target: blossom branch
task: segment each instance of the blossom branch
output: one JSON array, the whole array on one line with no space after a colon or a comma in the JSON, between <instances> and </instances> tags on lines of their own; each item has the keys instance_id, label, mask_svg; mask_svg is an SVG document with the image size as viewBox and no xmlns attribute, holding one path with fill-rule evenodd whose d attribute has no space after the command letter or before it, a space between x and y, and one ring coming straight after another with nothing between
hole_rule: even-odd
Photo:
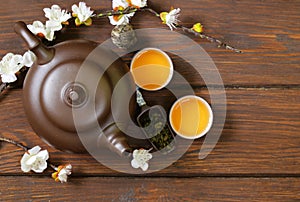
<instances>
[{"instance_id":1,"label":"blossom branch","mask_svg":"<svg viewBox=\"0 0 300 202\"><path fill-rule=\"evenodd\" d=\"M242 51L227 44L218 39L216 39L203 33L201 33L197 32L190 28L185 27L181 25L176 25L177 28L181 28L184 32L190 33L196 35L194 36L199 36L200 38L205 39L213 43L217 43L218 45L218 47L224 47L226 49L233 51L237 53L242 53Z\"/></svg>"},{"instance_id":2,"label":"blossom branch","mask_svg":"<svg viewBox=\"0 0 300 202\"><path fill-rule=\"evenodd\" d=\"M21 143L19 143L15 141L4 137L0 137L0 141L3 142L9 143L14 145L18 147L23 149L25 152L29 150L30 149L26 146L25 146ZM52 164L48 162L49 166L55 170L57 170L55 165Z\"/></svg>"},{"instance_id":3,"label":"blossom branch","mask_svg":"<svg viewBox=\"0 0 300 202\"><path fill-rule=\"evenodd\" d=\"M95 15L95 17L101 18L102 17L107 17L115 15L121 15L133 13L139 10L142 10L137 8L132 7L128 7L123 10L112 10L101 12L100 13Z\"/></svg>"},{"instance_id":4,"label":"blossom branch","mask_svg":"<svg viewBox=\"0 0 300 202\"><path fill-rule=\"evenodd\" d=\"M35 172L40 173L44 171L47 167L48 164L49 166L56 172L52 173L52 178L56 180L54 181L67 182L68 177L71 173L72 168L71 164L61 165L57 167L53 164L48 161L49 162L45 162L48 160L48 151L46 150L41 151L41 149L38 145L32 148L31 149L21 143L19 143L15 141L4 137L0 137L0 142L4 142L12 144L20 148L22 148L25 152L21 160L21 168L23 172L30 172L28 171L32 170Z\"/></svg>"},{"instance_id":5,"label":"blossom branch","mask_svg":"<svg viewBox=\"0 0 300 202\"><path fill-rule=\"evenodd\" d=\"M237 53L242 53L242 51L229 45L226 43L220 40L207 35L201 32L201 33L195 31L195 30L182 26L183 25L176 24L175 26L178 28L182 29L184 32L192 34L208 41L212 43L217 43L219 48L222 47L223 47L226 49L233 51ZM156 16L156 17L160 17L160 14L151 8L147 7L142 8L128 7L123 10L112 10L103 12L96 15L96 17L100 18L101 17L107 17L117 15L123 15L133 13L139 11L145 12L145 11L150 13Z\"/></svg>"},{"instance_id":6,"label":"blossom branch","mask_svg":"<svg viewBox=\"0 0 300 202\"><path fill-rule=\"evenodd\" d=\"M153 14L157 17L159 17L159 13L158 13L154 10L150 8L146 7L147 8L140 8L130 7L125 8L127 9L121 10L113 10L105 11L101 13L95 15L97 16L94 16L99 18L102 17L107 17L115 15L121 15L133 13L139 11L145 11L149 12Z\"/></svg>"}]
</instances>

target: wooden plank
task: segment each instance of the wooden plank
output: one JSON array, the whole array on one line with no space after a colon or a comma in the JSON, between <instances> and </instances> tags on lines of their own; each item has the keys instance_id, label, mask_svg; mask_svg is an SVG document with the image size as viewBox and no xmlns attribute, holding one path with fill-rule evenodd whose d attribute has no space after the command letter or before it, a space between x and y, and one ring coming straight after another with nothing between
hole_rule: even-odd
<instances>
[{"instance_id":1,"label":"wooden plank","mask_svg":"<svg viewBox=\"0 0 300 202\"><path fill-rule=\"evenodd\" d=\"M300 95L299 90L291 89L227 89L227 106L228 104L226 123L220 140L211 154L204 160L198 160L198 156L199 150L204 138L195 141L186 154L171 166L153 175L172 176L180 176L231 175L248 175L252 174L257 175L299 175L300 153L300 116L299 112L300 104ZM104 175L108 176L123 175L101 165L88 155L68 154L54 149L48 146L39 139L34 133L27 122L22 106L21 98L22 90L11 91L1 100L0 121L0 134L26 144L31 147L35 145L39 145L49 150L51 159L54 164L70 162L74 167L74 173L79 176L86 175ZM0 174L20 174L19 161L23 152L11 145L1 144L0 157L1 160L0 169ZM156 92L155 96L151 93L144 93L146 99L150 105L159 104L163 104L168 110L173 102L169 95L166 91ZM201 96L209 100L208 92L203 89L196 90L197 95Z\"/></svg>"},{"instance_id":2,"label":"wooden plank","mask_svg":"<svg viewBox=\"0 0 300 202\"><path fill-rule=\"evenodd\" d=\"M215 62L226 85L253 85L257 86L270 85L300 85L300 79L299 63L300 53L300 2L296 0L289 1L289 3L283 0L269 1L262 1L258 0L250 1L236 1L206 0L202 1L194 0L183 3L169 0L163 1L154 0L148 3L159 11L166 11L172 6L182 8L181 20L183 24L190 27L195 22L201 21L205 26L205 32L210 35L217 37L243 50L245 54L235 54L222 49L217 49L215 44L211 44L205 41L192 36L190 37L200 44L209 54ZM50 7L52 3L46 0L35 1L29 0L22 1L7 1L5 8L0 9L0 55L2 56L8 52L22 53L27 49L19 37L14 34L13 27L14 21L23 20L27 23L37 20L45 21L44 15L42 9L45 7ZM63 31L63 34L58 34L56 43L67 39L82 38L102 42L109 38L112 27L109 23L107 19L96 19L92 27L81 27L77 28L73 25ZM159 20L147 13L139 13L137 18L133 18L132 23L135 28L161 28L168 29ZM100 1L92 0L87 3L95 9L107 9L111 7L111 1ZM65 8L70 8L74 1L72 0L59 0L54 2ZM199 76L190 76L190 81L195 85L199 84ZM178 66L183 66L187 63L178 58L174 58ZM163 36L159 35L158 38L173 40L167 35ZM181 43L177 46L181 49Z\"/></svg>"},{"instance_id":3,"label":"wooden plank","mask_svg":"<svg viewBox=\"0 0 300 202\"><path fill-rule=\"evenodd\" d=\"M300 194L299 190L300 182L299 178L204 178L103 178L99 177L87 178L71 178L67 184L62 184L56 183L49 178L27 177L20 177L15 176L11 177L0 177L0 193L2 201L29 201L33 200L44 201L75 201L105 201L200 201L239 201L243 200L252 201L295 201L300 200Z\"/></svg>"}]
</instances>

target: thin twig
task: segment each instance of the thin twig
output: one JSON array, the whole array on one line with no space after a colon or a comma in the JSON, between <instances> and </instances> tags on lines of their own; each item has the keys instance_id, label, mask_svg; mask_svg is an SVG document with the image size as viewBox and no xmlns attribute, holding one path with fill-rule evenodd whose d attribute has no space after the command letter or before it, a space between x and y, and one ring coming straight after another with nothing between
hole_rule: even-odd
<instances>
[{"instance_id":1,"label":"thin twig","mask_svg":"<svg viewBox=\"0 0 300 202\"><path fill-rule=\"evenodd\" d=\"M142 8L138 11L147 11L153 14L157 17L160 17L160 14L154 10L150 8Z\"/></svg>"},{"instance_id":2,"label":"thin twig","mask_svg":"<svg viewBox=\"0 0 300 202\"><path fill-rule=\"evenodd\" d=\"M22 144L10 139L2 137L0 137L0 141L12 144L23 149L24 151L28 151L26 150L30 149Z\"/></svg>"},{"instance_id":3,"label":"thin twig","mask_svg":"<svg viewBox=\"0 0 300 202\"><path fill-rule=\"evenodd\" d=\"M113 10L103 11L105 12L101 11L97 11L100 13L95 15L95 17L101 18L103 17L107 17L117 15L123 15L133 13L139 11L146 11L151 13L158 17L160 16L159 13L158 13L154 10L150 8L146 7L147 8L140 8L130 7L125 8L127 9L121 10Z\"/></svg>"},{"instance_id":4,"label":"thin twig","mask_svg":"<svg viewBox=\"0 0 300 202\"><path fill-rule=\"evenodd\" d=\"M140 10L140 9L132 7L127 7L126 9L122 10L112 10L101 12L100 10L100 13L95 15L95 17L99 17L97 18L103 17L107 17L115 15L121 15L133 13L139 10Z\"/></svg>"},{"instance_id":5,"label":"thin twig","mask_svg":"<svg viewBox=\"0 0 300 202\"><path fill-rule=\"evenodd\" d=\"M56 166L51 163L48 162L49 166L54 170L57 171L58 169Z\"/></svg>"},{"instance_id":6,"label":"thin twig","mask_svg":"<svg viewBox=\"0 0 300 202\"><path fill-rule=\"evenodd\" d=\"M8 88L9 88L9 84L7 83L1 83L0 86L0 98L2 96L4 91Z\"/></svg>"},{"instance_id":7,"label":"thin twig","mask_svg":"<svg viewBox=\"0 0 300 202\"><path fill-rule=\"evenodd\" d=\"M205 39L213 43L217 43L218 45L218 47L224 47L226 49L231 50L237 53L242 53L242 51L227 44L218 39L216 39L203 33L201 33L197 32L190 28L185 27L181 25L176 25L177 28L181 28L184 32L186 32L196 35L194 36L199 36L200 38Z\"/></svg>"}]
</instances>

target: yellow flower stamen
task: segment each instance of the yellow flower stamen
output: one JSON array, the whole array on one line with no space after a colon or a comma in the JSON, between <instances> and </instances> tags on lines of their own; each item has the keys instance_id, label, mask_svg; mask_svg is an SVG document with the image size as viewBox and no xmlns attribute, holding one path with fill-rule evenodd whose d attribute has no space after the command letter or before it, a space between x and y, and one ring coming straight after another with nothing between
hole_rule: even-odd
<instances>
[{"instance_id":1,"label":"yellow flower stamen","mask_svg":"<svg viewBox=\"0 0 300 202\"><path fill-rule=\"evenodd\" d=\"M52 173L51 177L57 182L59 181L58 177L58 173L60 172L56 172Z\"/></svg>"},{"instance_id":2,"label":"yellow flower stamen","mask_svg":"<svg viewBox=\"0 0 300 202\"><path fill-rule=\"evenodd\" d=\"M128 2L129 7L133 6L132 2L130 1L132 0L126 0L127 4Z\"/></svg>"},{"instance_id":3,"label":"yellow flower stamen","mask_svg":"<svg viewBox=\"0 0 300 202\"><path fill-rule=\"evenodd\" d=\"M60 167L59 165L56 172L52 173L51 177L56 181L54 182L59 182L60 181L58 177L59 172L65 167L61 165Z\"/></svg>"},{"instance_id":4,"label":"yellow flower stamen","mask_svg":"<svg viewBox=\"0 0 300 202\"><path fill-rule=\"evenodd\" d=\"M64 25L69 25L69 22L67 21L61 23Z\"/></svg>"},{"instance_id":5,"label":"yellow flower stamen","mask_svg":"<svg viewBox=\"0 0 300 202\"><path fill-rule=\"evenodd\" d=\"M117 22L118 21L124 16L122 15L113 15L113 19ZM121 11L125 10L125 8L121 6L117 6L119 7L116 7L112 10L117 11Z\"/></svg>"},{"instance_id":6,"label":"yellow flower stamen","mask_svg":"<svg viewBox=\"0 0 300 202\"><path fill-rule=\"evenodd\" d=\"M160 12L160 17L164 25L165 23L166 25L166 17L168 14L168 12L162 12L161 14Z\"/></svg>"},{"instance_id":7,"label":"yellow flower stamen","mask_svg":"<svg viewBox=\"0 0 300 202\"><path fill-rule=\"evenodd\" d=\"M203 27L201 23L198 23L194 24L192 28L195 32L202 33L203 31Z\"/></svg>"},{"instance_id":8,"label":"yellow flower stamen","mask_svg":"<svg viewBox=\"0 0 300 202\"><path fill-rule=\"evenodd\" d=\"M92 18L89 18L83 23L87 26L91 26L92 24Z\"/></svg>"},{"instance_id":9,"label":"yellow flower stamen","mask_svg":"<svg viewBox=\"0 0 300 202\"><path fill-rule=\"evenodd\" d=\"M77 26L79 26L83 23L78 19L80 18L76 18L75 21L75 25Z\"/></svg>"}]
</instances>

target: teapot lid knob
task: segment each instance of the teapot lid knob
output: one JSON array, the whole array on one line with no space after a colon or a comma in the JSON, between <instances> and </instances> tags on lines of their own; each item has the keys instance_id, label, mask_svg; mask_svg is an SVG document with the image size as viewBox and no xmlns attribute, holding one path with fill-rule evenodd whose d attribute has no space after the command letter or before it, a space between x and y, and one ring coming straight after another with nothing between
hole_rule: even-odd
<instances>
[{"instance_id":1,"label":"teapot lid knob","mask_svg":"<svg viewBox=\"0 0 300 202\"><path fill-rule=\"evenodd\" d=\"M34 52L37 57L37 61L39 65L45 64L51 61L54 56L54 49L52 48L48 48L43 45L39 38L32 33L27 27L27 26L24 22L20 21L16 23L15 24L14 29L17 34L21 36L23 40L27 43L28 48L33 52Z\"/></svg>"}]
</instances>

